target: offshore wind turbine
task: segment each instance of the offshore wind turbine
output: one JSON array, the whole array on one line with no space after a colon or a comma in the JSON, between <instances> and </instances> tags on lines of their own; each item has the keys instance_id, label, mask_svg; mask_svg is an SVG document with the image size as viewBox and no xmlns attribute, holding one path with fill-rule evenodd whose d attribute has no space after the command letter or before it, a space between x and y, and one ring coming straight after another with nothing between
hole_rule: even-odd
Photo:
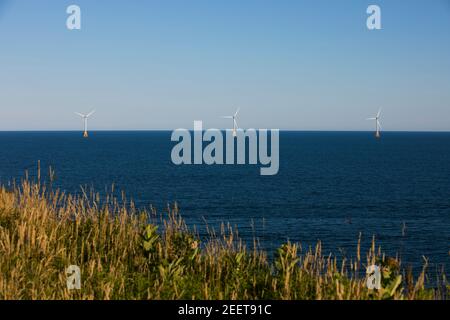
<instances>
[{"instance_id":1,"label":"offshore wind turbine","mask_svg":"<svg viewBox=\"0 0 450 320\"><path fill-rule=\"evenodd\" d=\"M83 136L84 138L88 138L88 130L87 132L88 124L88 118L94 114L95 112L95 110L94 110L87 114L83 114L76 112L74 113L83 118L84 124L84 129Z\"/></svg>"},{"instance_id":2,"label":"offshore wind turbine","mask_svg":"<svg viewBox=\"0 0 450 320\"><path fill-rule=\"evenodd\" d=\"M230 116L223 116L222 118L228 119L232 119L233 123L233 137L236 137L237 135L238 126L237 121L236 119L238 114L239 114L240 108L238 108L234 115Z\"/></svg>"},{"instance_id":3,"label":"offshore wind turbine","mask_svg":"<svg viewBox=\"0 0 450 320\"><path fill-rule=\"evenodd\" d=\"M369 118L366 120L373 120L375 121L375 125L376 129L375 136L376 138L380 138L381 136L380 132L382 128L381 126L380 119L381 114L381 110L380 108L376 116L376 117Z\"/></svg>"}]
</instances>

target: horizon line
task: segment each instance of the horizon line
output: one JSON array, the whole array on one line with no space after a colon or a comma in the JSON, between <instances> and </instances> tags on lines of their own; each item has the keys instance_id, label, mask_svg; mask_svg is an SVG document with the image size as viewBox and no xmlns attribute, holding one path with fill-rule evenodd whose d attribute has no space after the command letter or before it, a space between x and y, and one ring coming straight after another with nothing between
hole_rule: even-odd
<instances>
[{"instance_id":1,"label":"horizon line","mask_svg":"<svg viewBox=\"0 0 450 320\"><path fill-rule=\"evenodd\" d=\"M373 130L330 130L332 129L324 130L302 129L296 129L254 128L248 128L244 129L240 128L242 130L252 129L259 130L263 129L266 130L278 130L281 132L341 132L343 133L348 132L373 133ZM183 128L177 128L175 129L105 129L91 130L87 131L92 133L99 132L171 132L178 129L184 129L190 131L194 131L193 129ZM77 129L69 130L45 129L32 130L26 129L20 129L18 130L0 130L0 133L12 133L19 132L25 133L42 132L42 133L49 132L83 132L83 130L75 130ZM450 133L450 130L385 130L381 133ZM206 131L210 129L217 129L221 131L232 130L232 129L209 128L201 131Z\"/></svg>"}]
</instances>

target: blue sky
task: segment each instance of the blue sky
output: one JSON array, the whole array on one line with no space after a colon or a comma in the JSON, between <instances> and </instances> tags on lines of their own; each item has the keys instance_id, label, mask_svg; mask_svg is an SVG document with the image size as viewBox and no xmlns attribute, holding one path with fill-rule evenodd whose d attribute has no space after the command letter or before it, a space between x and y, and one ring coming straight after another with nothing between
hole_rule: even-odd
<instances>
[{"instance_id":1,"label":"blue sky","mask_svg":"<svg viewBox=\"0 0 450 320\"><path fill-rule=\"evenodd\" d=\"M219 116L231 114L240 106L240 127L310 130L371 130L373 125L364 119L375 114L379 107L383 108L383 127L387 130L450 130L450 0L377 1L345 0L288 1L284 0L196 0L126 1L0 0L0 130L76 130L81 128L81 120L72 113L98 109L90 124L93 129L103 130L192 128L194 120L203 120L205 127L225 128L230 125ZM69 31L66 27L66 8L71 4L80 5L82 12L82 31ZM378 4L382 11L382 30L370 31L366 29L366 10L369 4Z\"/></svg>"}]
</instances>

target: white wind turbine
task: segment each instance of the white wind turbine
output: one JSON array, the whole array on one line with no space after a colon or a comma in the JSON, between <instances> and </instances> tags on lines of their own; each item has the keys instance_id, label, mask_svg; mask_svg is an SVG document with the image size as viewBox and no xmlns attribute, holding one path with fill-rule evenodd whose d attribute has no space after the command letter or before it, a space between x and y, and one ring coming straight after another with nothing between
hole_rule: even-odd
<instances>
[{"instance_id":1,"label":"white wind turbine","mask_svg":"<svg viewBox=\"0 0 450 320\"><path fill-rule=\"evenodd\" d=\"M380 130L382 129L380 121L381 111L381 109L380 108L376 116L376 117L366 119L369 120L374 120L376 125L376 131L375 136L376 138L380 138Z\"/></svg>"},{"instance_id":2,"label":"white wind turbine","mask_svg":"<svg viewBox=\"0 0 450 320\"><path fill-rule=\"evenodd\" d=\"M76 112L74 113L83 118L84 122L84 130L83 137L86 138L88 137L88 133L87 128L88 128L87 124L88 122L88 118L95 113L95 109L88 114L83 114Z\"/></svg>"},{"instance_id":3,"label":"white wind turbine","mask_svg":"<svg viewBox=\"0 0 450 320\"><path fill-rule=\"evenodd\" d=\"M234 115L230 116L223 116L222 118L228 119L232 119L233 121L233 137L236 137L237 135L238 125L236 119L238 114L240 110L240 108L238 108Z\"/></svg>"}]
</instances>

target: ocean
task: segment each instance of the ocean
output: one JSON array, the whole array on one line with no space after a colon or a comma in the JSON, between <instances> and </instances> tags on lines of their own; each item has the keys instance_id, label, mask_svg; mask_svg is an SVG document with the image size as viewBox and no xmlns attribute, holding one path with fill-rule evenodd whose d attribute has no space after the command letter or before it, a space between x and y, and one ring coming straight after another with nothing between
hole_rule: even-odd
<instances>
[{"instance_id":1,"label":"ocean","mask_svg":"<svg viewBox=\"0 0 450 320\"><path fill-rule=\"evenodd\" d=\"M388 255L400 254L403 265L411 265L419 272L425 255L433 268L443 266L448 270L450 258L450 133L425 133L385 132L379 141L370 132L297 132L281 131L280 136L280 163L278 175L260 176L260 165L174 165L171 160L171 150L176 143L170 141L171 131L157 131L113 132L99 131L90 133L89 139L83 139L80 132L0 132L0 183L5 184L22 179L27 171L30 177L36 176L38 159L44 173L51 166L57 174L53 186L69 193L80 193L82 186L96 189L102 196L114 185L116 190L123 190L139 209L153 207L164 213L168 204L178 203L181 214L191 228L195 225L201 237L206 235L206 226L217 228L224 222L236 226L242 239L251 245L256 237L262 247L272 253L285 241L300 242L304 251L321 239L324 252L332 252L341 257L355 257L358 238L361 232L363 250L367 250L373 237Z\"/></svg>"}]
</instances>

